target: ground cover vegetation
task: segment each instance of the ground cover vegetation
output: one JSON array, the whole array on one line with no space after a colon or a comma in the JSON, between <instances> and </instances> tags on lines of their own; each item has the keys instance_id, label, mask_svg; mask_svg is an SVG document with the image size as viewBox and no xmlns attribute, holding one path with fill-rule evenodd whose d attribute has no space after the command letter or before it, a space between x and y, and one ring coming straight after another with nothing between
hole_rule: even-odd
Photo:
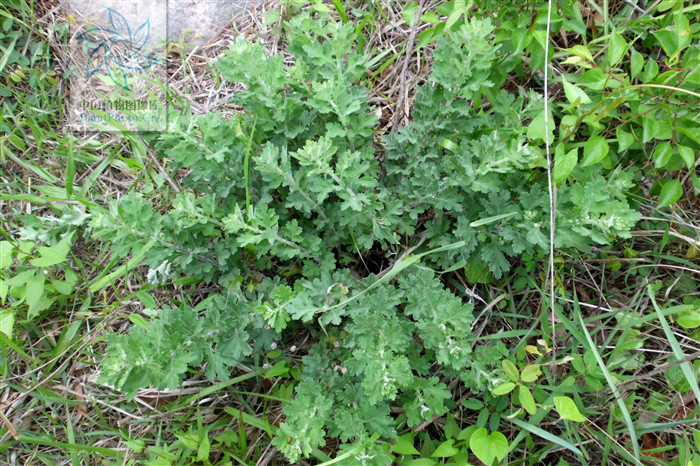
<instances>
[{"instance_id":1,"label":"ground cover vegetation","mask_svg":"<svg viewBox=\"0 0 700 466\"><path fill-rule=\"evenodd\" d=\"M700 6L681 1L445 2L283 1L260 5L215 41L193 51L185 39L168 47L171 111L166 132L104 134L82 139L63 130L64 63L68 26L55 3L12 0L0 6L0 164L0 372L0 456L6 464L201 465L336 464L340 465L647 464L700 465L700 433L698 429L700 309L698 291L698 152L700 148Z\"/></svg>"}]
</instances>

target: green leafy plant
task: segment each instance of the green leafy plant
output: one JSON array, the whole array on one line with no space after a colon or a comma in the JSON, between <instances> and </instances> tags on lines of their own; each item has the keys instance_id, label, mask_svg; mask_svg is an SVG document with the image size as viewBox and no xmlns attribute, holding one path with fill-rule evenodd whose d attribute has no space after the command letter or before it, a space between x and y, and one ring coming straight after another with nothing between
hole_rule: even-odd
<instances>
[{"instance_id":1,"label":"green leafy plant","mask_svg":"<svg viewBox=\"0 0 700 466\"><path fill-rule=\"evenodd\" d=\"M545 136L538 126L543 101L534 94L513 94L496 89L499 77L493 64L502 58L490 20L460 20L464 7L438 42L429 81L420 87L409 125L382 139L374 133L378 118L368 102L368 91L357 84L378 61L357 50L354 25L301 13L283 24L292 64L277 56L268 57L261 45L239 40L216 63L223 79L246 85L233 99L243 111L227 121L217 112L201 117L180 116L153 144L173 169L187 169L180 194L156 207L135 192L111 203L108 209L93 208L90 231L94 238L112 242L114 259L144 256L152 286L178 281L213 283L220 289L199 303L183 302L147 312L151 320L133 314L135 326L128 335L111 335L100 380L133 395L139 387L176 388L190 366L206 365L206 376L226 380L232 368L248 357L253 361L302 332L311 340L301 357L288 353L278 367L298 378L293 399L284 408L285 417L271 441L292 463L316 453L329 437L339 439L338 464L382 465L393 461L389 445L373 443L378 436L388 439L449 412L457 406L443 377L451 377L478 394L495 387L513 368L499 365L504 352L475 342L472 332L474 307L445 286L436 270L479 269L500 280L510 269L509 258L541 256L548 247L549 205L543 154L536 144ZM625 198L634 184L634 174L594 163L578 165L559 187L556 248L584 251L628 234L640 216ZM499 414L489 419L487 415L462 443L486 463L503 460L508 444L498 429ZM528 387L538 376L535 366L516 373L521 405L531 414L537 407ZM380 254L393 266L382 271L367 264L372 254ZM597 160L605 147L595 139L586 153ZM451 457L455 443L437 446L436 457ZM403 244L423 247L420 253L399 255Z\"/></svg>"}]
</instances>

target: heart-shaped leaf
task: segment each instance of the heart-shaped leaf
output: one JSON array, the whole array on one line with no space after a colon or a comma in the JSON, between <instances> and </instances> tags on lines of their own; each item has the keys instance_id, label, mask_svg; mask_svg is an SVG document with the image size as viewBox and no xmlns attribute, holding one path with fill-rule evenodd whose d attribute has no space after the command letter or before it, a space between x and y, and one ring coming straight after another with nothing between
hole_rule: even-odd
<instances>
[{"instance_id":1,"label":"heart-shaped leaf","mask_svg":"<svg viewBox=\"0 0 700 466\"><path fill-rule=\"evenodd\" d=\"M508 443L506 437L499 432L493 432L490 436L485 428L480 428L472 434L469 443L470 448L477 458L487 465L492 465L495 460L501 461L506 455L508 448Z\"/></svg>"}]
</instances>

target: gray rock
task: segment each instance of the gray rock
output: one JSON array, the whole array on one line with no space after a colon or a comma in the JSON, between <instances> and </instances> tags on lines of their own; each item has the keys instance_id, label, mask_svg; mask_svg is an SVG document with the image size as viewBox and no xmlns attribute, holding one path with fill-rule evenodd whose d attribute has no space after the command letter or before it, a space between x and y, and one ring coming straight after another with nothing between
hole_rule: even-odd
<instances>
[{"instance_id":1,"label":"gray rock","mask_svg":"<svg viewBox=\"0 0 700 466\"><path fill-rule=\"evenodd\" d=\"M185 38L185 43L201 45L219 33L231 20L234 14L249 7L259 0L207 0L203 1L179 0L66 0L72 14L78 23L88 22L102 26L109 26L108 8L118 12L126 19L133 33L148 19L150 26L150 34L152 38L149 42L167 37L169 41L178 42Z\"/></svg>"}]
</instances>

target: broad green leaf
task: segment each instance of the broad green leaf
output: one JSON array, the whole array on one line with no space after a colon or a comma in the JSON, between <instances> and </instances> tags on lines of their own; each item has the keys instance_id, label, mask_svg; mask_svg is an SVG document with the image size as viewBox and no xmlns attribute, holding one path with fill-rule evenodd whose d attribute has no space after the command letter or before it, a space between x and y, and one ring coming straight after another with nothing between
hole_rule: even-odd
<instances>
[{"instance_id":1,"label":"broad green leaf","mask_svg":"<svg viewBox=\"0 0 700 466\"><path fill-rule=\"evenodd\" d=\"M401 463L400 462L401 466L433 466L438 464L438 462L437 461L430 458L415 458Z\"/></svg>"},{"instance_id":2,"label":"broad green leaf","mask_svg":"<svg viewBox=\"0 0 700 466\"><path fill-rule=\"evenodd\" d=\"M655 79L658 74L659 67L657 62L652 58L648 60L642 75L642 80L644 83L648 83Z\"/></svg>"},{"instance_id":3,"label":"broad green leaf","mask_svg":"<svg viewBox=\"0 0 700 466\"><path fill-rule=\"evenodd\" d=\"M209 461L210 449L210 442L207 434L205 433L204 437L199 446L196 458L197 461Z\"/></svg>"},{"instance_id":4,"label":"broad green leaf","mask_svg":"<svg viewBox=\"0 0 700 466\"><path fill-rule=\"evenodd\" d=\"M531 383L536 381L542 373L539 364L529 364L521 370L521 380L527 383Z\"/></svg>"},{"instance_id":5,"label":"broad green leaf","mask_svg":"<svg viewBox=\"0 0 700 466\"><path fill-rule=\"evenodd\" d=\"M9 309L2 309L0 312L0 332L4 333L7 337L12 338L12 333L14 324L14 320L15 320L13 311Z\"/></svg>"},{"instance_id":6,"label":"broad green leaf","mask_svg":"<svg viewBox=\"0 0 700 466\"><path fill-rule=\"evenodd\" d=\"M73 286L65 281L57 280L51 280L51 284L57 292L65 296L70 295L74 290Z\"/></svg>"},{"instance_id":7,"label":"broad green leaf","mask_svg":"<svg viewBox=\"0 0 700 466\"><path fill-rule=\"evenodd\" d=\"M60 263L64 262L66 259L66 255L62 254L58 249L54 247L50 247L38 246L37 249L40 255L40 257L29 260L31 264L37 267L48 267Z\"/></svg>"},{"instance_id":8,"label":"broad green leaf","mask_svg":"<svg viewBox=\"0 0 700 466\"><path fill-rule=\"evenodd\" d=\"M35 274L29 278L26 284L25 293L25 300L28 306L31 308L35 307L40 301L43 295L44 291L45 278L43 272L40 270L36 270Z\"/></svg>"},{"instance_id":9,"label":"broad green leaf","mask_svg":"<svg viewBox=\"0 0 700 466\"><path fill-rule=\"evenodd\" d=\"M445 438L452 438L457 439L460 429L454 417L452 416L448 416L447 420L444 427L444 432Z\"/></svg>"},{"instance_id":10,"label":"broad green leaf","mask_svg":"<svg viewBox=\"0 0 700 466\"><path fill-rule=\"evenodd\" d=\"M687 329L692 329L700 327L700 308L696 309L682 312L677 318L678 324Z\"/></svg>"},{"instance_id":11,"label":"broad green leaf","mask_svg":"<svg viewBox=\"0 0 700 466\"><path fill-rule=\"evenodd\" d=\"M533 38L531 31L527 28L513 28L511 39L516 52L520 52L529 45Z\"/></svg>"},{"instance_id":12,"label":"broad green leaf","mask_svg":"<svg viewBox=\"0 0 700 466\"><path fill-rule=\"evenodd\" d=\"M394 452L401 455L419 455L420 453L414 446L414 434L411 433L399 436L398 436L395 443L389 447Z\"/></svg>"},{"instance_id":13,"label":"broad green leaf","mask_svg":"<svg viewBox=\"0 0 700 466\"><path fill-rule=\"evenodd\" d=\"M575 167L578 161L578 152L576 148L564 153L564 144L560 144L555 151L554 166L552 173L552 180L557 183L564 181L568 177Z\"/></svg>"},{"instance_id":14,"label":"broad green leaf","mask_svg":"<svg viewBox=\"0 0 700 466\"><path fill-rule=\"evenodd\" d=\"M683 189L681 184L678 179L672 179L664 184L660 194L659 195L659 200L658 207L663 208L671 205L678 201L682 197L683 193Z\"/></svg>"},{"instance_id":15,"label":"broad green leaf","mask_svg":"<svg viewBox=\"0 0 700 466\"><path fill-rule=\"evenodd\" d=\"M663 29L656 31L652 32L653 35L657 40L666 54L669 57L675 54L678 50L680 46L679 38L675 31Z\"/></svg>"},{"instance_id":16,"label":"broad green leaf","mask_svg":"<svg viewBox=\"0 0 700 466\"><path fill-rule=\"evenodd\" d=\"M645 144L652 139L655 138L659 131L659 125L657 121L652 113L644 117L643 126L642 143Z\"/></svg>"},{"instance_id":17,"label":"broad green leaf","mask_svg":"<svg viewBox=\"0 0 700 466\"><path fill-rule=\"evenodd\" d=\"M677 147L681 158L684 162L687 168L690 170L694 167L695 163L696 156L694 150L686 146L678 145Z\"/></svg>"},{"instance_id":18,"label":"broad green leaf","mask_svg":"<svg viewBox=\"0 0 700 466\"><path fill-rule=\"evenodd\" d=\"M587 87L591 89L598 90L602 90L605 86L608 81L608 76L599 68L594 68L585 72L584 72L581 78L577 83L578 85Z\"/></svg>"},{"instance_id":19,"label":"broad green leaf","mask_svg":"<svg viewBox=\"0 0 700 466\"><path fill-rule=\"evenodd\" d=\"M663 142L658 144L655 149L653 154L654 166L656 169L661 168L667 164L670 160L673 152L671 144L667 142Z\"/></svg>"},{"instance_id":20,"label":"broad green leaf","mask_svg":"<svg viewBox=\"0 0 700 466\"><path fill-rule=\"evenodd\" d=\"M436 458L444 458L451 457L457 454L460 450L454 447L455 439L450 439L441 443L432 454L431 457Z\"/></svg>"},{"instance_id":21,"label":"broad green leaf","mask_svg":"<svg viewBox=\"0 0 700 466\"><path fill-rule=\"evenodd\" d=\"M527 136L529 139L534 141L540 139L544 141L545 139L545 113L543 109L537 116L535 116L528 127ZM549 131L548 139L550 144L554 141L554 131L556 126L550 109L548 113L549 117L547 123Z\"/></svg>"},{"instance_id":22,"label":"broad green leaf","mask_svg":"<svg viewBox=\"0 0 700 466\"><path fill-rule=\"evenodd\" d=\"M577 102L581 104L591 103L591 100L587 94L583 90L577 86L568 82L563 76L562 79L565 94L569 102L573 104Z\"/></svg>"},{"instance_id":23,"label":"broad green leaf","mask_svg":"<svg viewBox=\"0 0 700 466\"><path fill-rule=\"evenodd\" d=\"M404 19L409 27L413 27L414 23L415 23L416 17L418 10L418 2L411 2L406 4L402 11L401 15Z\"/></svg>"},{"instance_id":24,"label":"broad green leaf","mask_svg":"<svg viewBox=\"0 0 700 466\"><path fill-rule=\"evenodd\" d=\"M289 364L285 361L280 361L274 365L269 369L265 375L265 378L270 378L287 375L289 372Z\"/></svg>"},{"instance_id":25,"label":"broad green leaf","mask_svg":"<svg viewBox=\"0 0 700 466\"><path fill-rule=\"evenodd\" d=\"M618 152L622 152L631 146L634 142L634 135L628 132L621 129L621 126L618 126L616 130L616 135L618 142Z\"/></svg>"},{"instance_id":26,"label":"broad green leaf","mask_svg":"<svg viewBox=\"0 0 700 466\"><path fill-rule=\"evenodd\" d=\"M632 49L631 53L630 74L630 78L633 79L640 73L643 67L644 63L644 58L642 54L633 49Z\"/></svg>"},{"instance_id":27,"label":"broad green leaf","mask_svg":"<svg viewBox=\"0 0 700 466\"><path fill-rule=\"evenodd\" d=\"M512 382L505 382L495 387L492 391L493 394L497 396L501 396L510 393L516 386L516 384Z\"/></svg>"},{"instance_id":28,"label":"broad green leaf","mask_svg":"<svg viewBox=\"0 0 700 466\"><path fill-rule=\"evenodd\" d=\"M625 53L627 44L625 40L622 35L615 31L611 34L609 42L608 55L607 54L609 65L612 67L616 66L620 61L623 57Z\"/></svg>"},{"instance_id":29,"label":"broad green leaf","mask_svg":"<svg viewBox=\"0 0 700 466\"><path fill-rule=\"evenodd\" d=\"M7 241L0 241L0 271L10 267L12 264L12 252L14 248L11 242Z\"/></svg>"},{"instance_id":30,"label":"broad green leaf","mask_svg":"<svg viewBox=\"0 0 700 466\"><path fill-rule=\"evenodd\" d=\"M607 155L609 151L609 147L606 139L598 135L591 136L584 146L583 158L581 164L584 167L596 164L602 161Z\"/></svg>"},{"instance_id":31,"label":"broad green leaf","mask_svg":"<svg viewBox=\"0 0 700 466\"><path fill-rule=\"evenodd\" d=\"M675 14L674 23L674 31L677 37L679 44L679 50L683 50L689 46L692 39L691 35L690 24L687 17L680 11Z\"/></svg>"},{"instance_id":32,"label":"broad green leaf","mask_svg":"<svg viewBox=\"0 0 700 466\"><path fill-rule=\"evenodd\" d=\"M590 63L595 63L594 59L590 51L587 46L581 45L575 45L575 46L568 48L566 51L576 56L581 57L587 59Z\"/></svg>"},{"instance_id":33,"label":"broad green leaf","mask_svg":"<svg viewBox=\"0 0 700 466\"><path fill-rule=\"evenodd\" d=\"M129 315L129 320L135 325L141 327L145 329L148 329L148 323L144 318L144 317L139 314L135 313L133 313Z\"/></svg>"},{"instance_id":34,"label":"broad green leaf","mask_svg":"<svg viewBox=\"0 0 700 466\"><path fill-rule=\"evenodd\" d=\"M511 381L516 382L519 380L520 376L519 372L515 364L505 358L502 362L502 367L506 375Z\"/></svg>"},{"instance_id":35,"label":"broad green leaf","mask_svg":"<svg viewBox=\"0 0 700 466\"><path fill-rule=\"evenodd\" d=\"M472 434L469 443L470 448L477 458L487 465L492 465L495 459L500 462L506 456L508 448L508 443L506 438L501 432L493 432L490 436L485 428L480 428Z\"/></svg>"},{"instance_id":36,"label":"broad green leaf","mask_svg":"<svg viewBox=\"0 0 700 466\"><path fill-rule=\"evenodd\" d=\"M38 246L37 250L41 257L30 260L31 264L37 267L48 267L65 261L70 249L71 242L73 234L70 234L53 246L51 247Z\"/></svg>"},{"instance_id":37,"label":"broad green leaf","mask_svg":"<svg viewBox=\"0 0 700 466\"><path fill-rule=\"evenodd\" d=\"M454 5L452 10L447 19L446 24L446 29L450 29L466 12L466 0L455 0L453 5Z\"/></svg>"},{"instance_id":38,"label":"broad green leaf","mask_svg":"<svg viewBox=\"0 0 700 466\"><path fill-rule=\"evenodd\" d=\"M572 421L577 422L584 422L586 419L580 412L578 408L573 400L567 396L555 396L554 399L556 409L559 414L563 419Z\"/></svg>"},{"instance_id":39,"label":"broad green leaf","mask_svg":"<svg viewBox=\"0 0 700 466\"><path fill-rule=\"evenodd\" d=\"M520 385L518 394L521 406L531 415L535 414L537 410L534 398L529 388L525 385Z\"/></svg>"}]
</instances>

